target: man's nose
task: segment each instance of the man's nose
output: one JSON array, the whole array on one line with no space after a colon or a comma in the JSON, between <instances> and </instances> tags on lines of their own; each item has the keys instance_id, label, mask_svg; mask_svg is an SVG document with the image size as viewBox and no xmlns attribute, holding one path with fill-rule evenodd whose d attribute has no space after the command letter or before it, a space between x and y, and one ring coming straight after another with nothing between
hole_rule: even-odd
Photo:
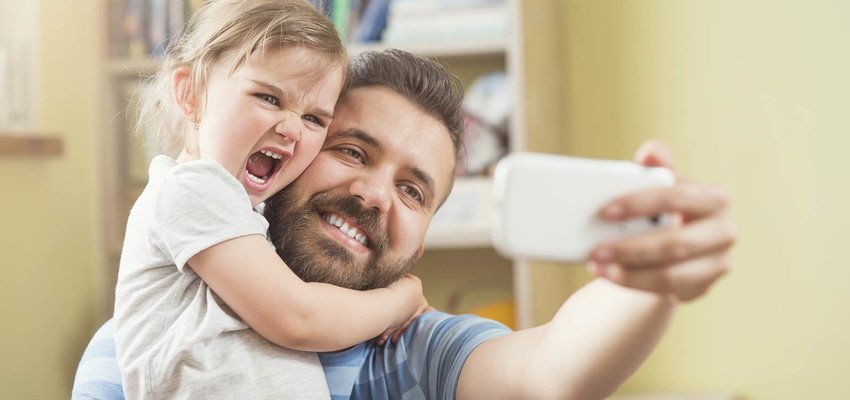
<instances>
[{"instance_id":1,"label":"man's nose","mask_svg":"<svg viewBox=\"0 0 850 400\"><path fill-rule=\"evenodd\" d=\"M364 207L377 209L380 214L384 214L389 210L392 199L394 185L391 179L386 178L377 172L370 173L365 171L363 176L359 177L352 183L350 188L351 194L361 199Z\"/></svg>"},{"instance_id":2,"label":"man's nose","mask_svg":"<svg viewBox=\"0 0 850 400\"><path fill-rule=\"evenodd\" d=\"M302 124L300 115L285 109L285 113L283 117L275 126L275 132L279 134L289 141L296 142L300 140Z\"/></svg>"}]
</instances>

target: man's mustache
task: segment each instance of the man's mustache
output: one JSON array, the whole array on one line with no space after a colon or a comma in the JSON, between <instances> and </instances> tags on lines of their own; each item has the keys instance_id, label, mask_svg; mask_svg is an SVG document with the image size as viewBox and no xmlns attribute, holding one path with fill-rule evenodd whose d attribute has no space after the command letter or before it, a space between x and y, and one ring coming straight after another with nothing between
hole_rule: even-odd
<instances>
[{"instance_id":1,"label":"man's mustache","mask_svg":"<svg viewBox=\"0 0 850 400\"><path fill-rule=\"evenodd\" d=\"M386 249L388 245L388 240L383 228L381 217L379 211L373 208L367 208L363 206L361 201L352 196L339 196L326 192L315 194L308 199L307 206L317 211L330 211L345 216L354 220L361 229L365 231L369 239L369 249L380 251Z\"/></svg>"}]
</instances>

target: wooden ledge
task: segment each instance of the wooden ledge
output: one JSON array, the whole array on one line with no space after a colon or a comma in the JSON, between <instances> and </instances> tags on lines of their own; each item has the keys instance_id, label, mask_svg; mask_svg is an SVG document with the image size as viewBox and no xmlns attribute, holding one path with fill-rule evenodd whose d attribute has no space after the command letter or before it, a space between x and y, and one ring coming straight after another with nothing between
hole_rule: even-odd
<instances>
[{"instance_id":1,"label":"wooden ledge","mask_svg":"<svg viewBox=\"0 0 850 400\"><path fill-rule=\"evenodd\" d=\"M63 151L63 145L62 138L55 136L47 136L37 133L7 132L0 132L0 157L48 157L61 155Z\"/></svg>"}]
</instances>

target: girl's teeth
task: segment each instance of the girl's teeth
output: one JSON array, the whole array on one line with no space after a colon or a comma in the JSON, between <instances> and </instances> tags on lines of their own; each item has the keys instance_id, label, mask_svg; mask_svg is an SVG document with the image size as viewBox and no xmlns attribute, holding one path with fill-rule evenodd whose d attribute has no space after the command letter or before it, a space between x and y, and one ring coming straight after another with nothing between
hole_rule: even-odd
<instances>
[{"instance_id":1,"label":"girl's teeth","mask_svg":"<svg viewBox=\"0 0 850 400\"><path fill-rule=\"evenodd\" d=\"M249 179L256 183L261 184L265 184L266 181L263 179L255 176L249 173L247 175Z\"/></svg>"},{"instance_id":2,"label":"girl's teeth","mask_svg":"<svg viewBox=\"0 0 850 400\"><path fill-rule=\"evenodd\" d=\"M261 153L267 156L278 160L282 158L282 156L281 155L276 153L269 150L262 150Z\"/></svg>"}]
</instances>

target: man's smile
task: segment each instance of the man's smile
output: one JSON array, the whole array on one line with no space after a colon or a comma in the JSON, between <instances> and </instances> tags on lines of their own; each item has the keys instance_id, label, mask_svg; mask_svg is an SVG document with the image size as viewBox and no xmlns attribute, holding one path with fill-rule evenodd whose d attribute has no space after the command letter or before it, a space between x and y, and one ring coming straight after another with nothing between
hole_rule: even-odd
<instances>
[{"instance_id":1,"label":"man's smile","mask_svg":"<svg viewBox=\"0 0 850 400\"><path fill-rule=\"evenodd\" d=\"M338 241L357 252L364 253L370 251L371 243L368 232L357 224L354 220L341 214L329 211L320 211L320 217L325 223L323 225L331 234Z\"/></svg>"}]
</instances>

